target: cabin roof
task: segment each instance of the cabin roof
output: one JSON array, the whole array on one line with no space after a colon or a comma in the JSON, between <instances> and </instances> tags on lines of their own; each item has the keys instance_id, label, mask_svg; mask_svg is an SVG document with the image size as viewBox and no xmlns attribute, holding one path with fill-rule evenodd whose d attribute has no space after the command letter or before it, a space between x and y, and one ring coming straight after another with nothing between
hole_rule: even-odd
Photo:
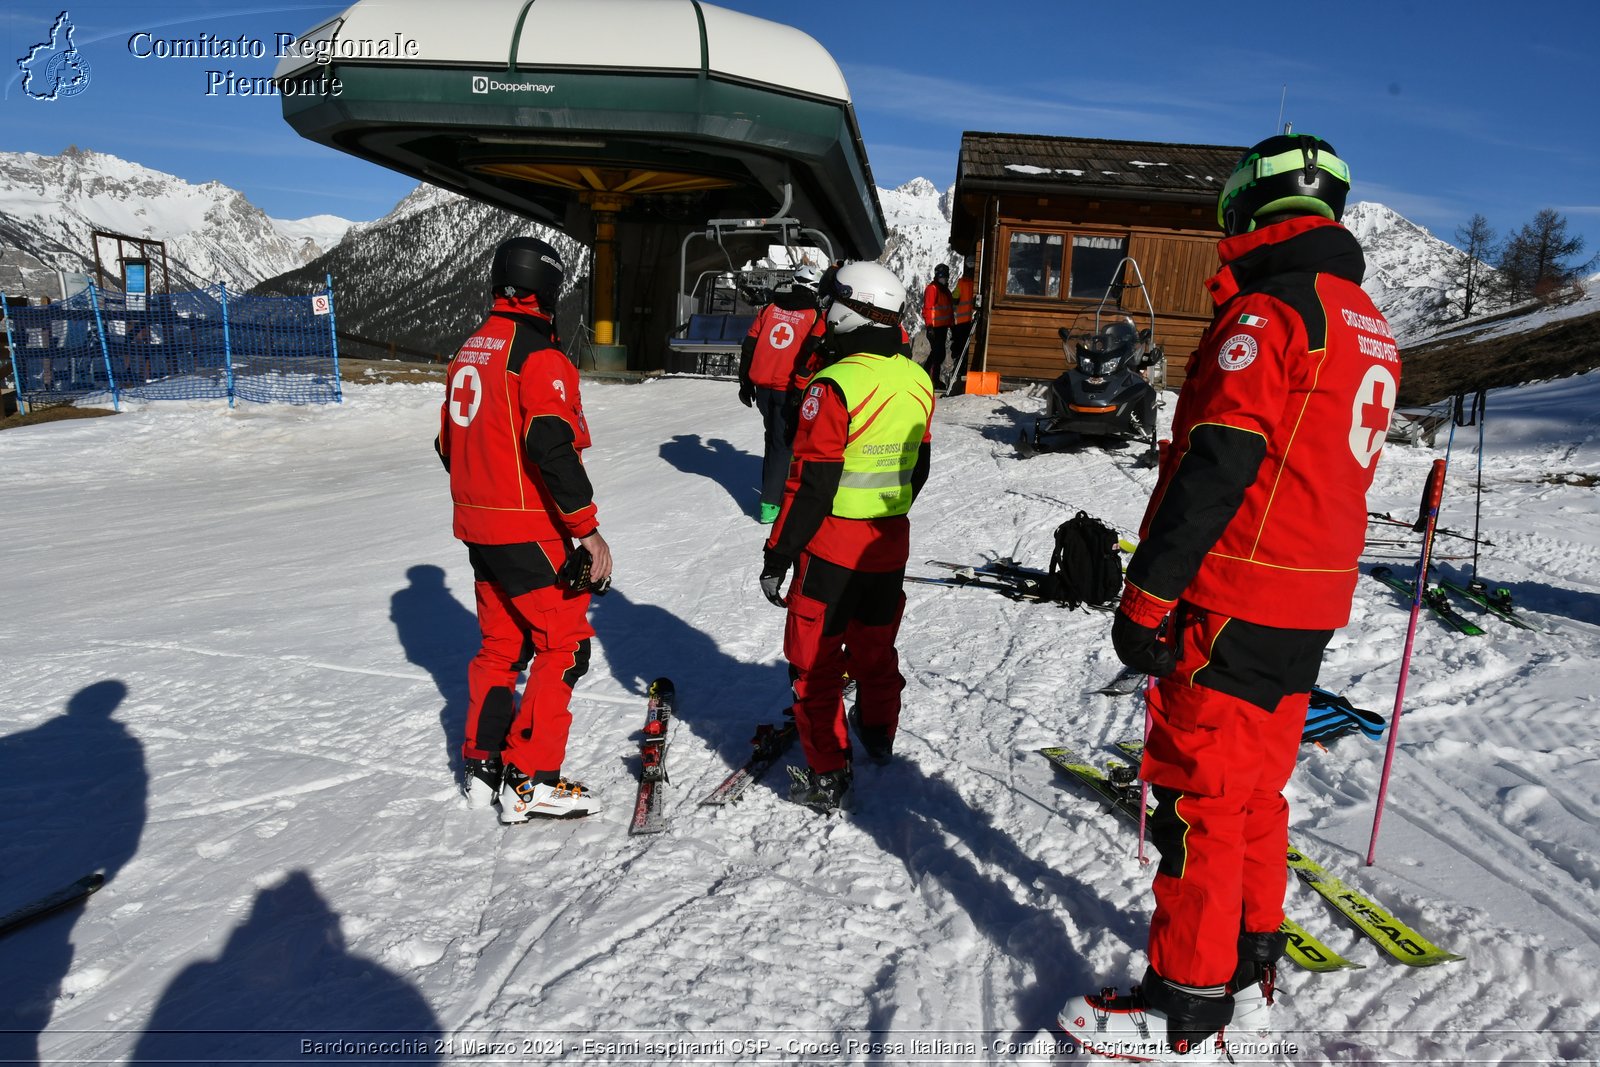
<instances>
[{"instance_id":1,"label":"cabin roof","mask_svg":"<svg viewBox=\"0 0 1600 1067\"><path fill-rule=\"evenodd\" d=\"M964 131L957 170L957 195L970 191L1030 193L1046 191L1140 199L1214 202L1242 153L1243 147Z\"/></svg>"}]
</instances>

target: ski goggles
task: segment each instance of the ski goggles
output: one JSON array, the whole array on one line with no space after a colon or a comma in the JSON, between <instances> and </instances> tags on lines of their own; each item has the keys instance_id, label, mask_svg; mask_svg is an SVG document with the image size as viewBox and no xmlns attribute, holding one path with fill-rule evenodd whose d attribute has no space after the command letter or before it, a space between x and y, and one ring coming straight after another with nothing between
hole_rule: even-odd
<instances>
[{"instance_id":1,"label":"ski goggles","mask_svg":"<svg viewBox=\"0 0 1600 1067\"><path fill-rule=\"evenodd\" d=\"M1242 189L1264 178L1291 173L1297 170L1303 171L1308 185L1319 168L1349 186L1350 176L1348 165L1330 152L1320 152L1309 142L1301 146L1270 157L1255 157L1242 164L1228 180L1218 202L1226 204Z\"/></svg>"},{"instance_id":2,"label":"ski goggles","mask_svg":"<svg viewBox=\"0 0 1600 1067\"><path fill-rule=\"evenodd\" d=\"M854 298L852 288L847 285L840 285L836 283L834 300L870 321L883 325L898 326L901 321L900 311L891 311Z\"/></svg>"}]
</instances>

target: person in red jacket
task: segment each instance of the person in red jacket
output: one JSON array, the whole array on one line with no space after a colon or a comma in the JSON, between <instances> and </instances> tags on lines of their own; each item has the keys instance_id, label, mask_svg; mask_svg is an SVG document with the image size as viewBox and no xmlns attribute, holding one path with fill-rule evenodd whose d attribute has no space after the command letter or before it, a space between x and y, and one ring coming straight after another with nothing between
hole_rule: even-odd
<instances>
[{"instance_id":1,"label":"person in red jacket","mask_svg":"<svg viewBox=\"0 0 1600 1067\"><path fill-rule=\"evenodd\" d=\"M565 273L558 252L545 241L521 236L498 246L490 269L494 300L487 320L456 352L449 365L436 449L450 476L455 536L466 544L473 572L482 645L468 668L469 705L463 751L465 794L478 807L499 801L501 823L591 814L599 805L592 791L561 773L571 721L569 703L573 685L588 669L593 631L586 618L591 589L604 592L612 571L611 551L599 531L592 487L580 457L591 442L581 403L577 371L555 343L553 314ZM520 704L516 696L517 679L525 664L529 675Z\"/></svg>"},{"instance_id":2,"label":"person in red jacket","mask_svg":"<svg viewBox=\"0 0 1600 1067\"><path fill-rule=\"evenodd\" d=\"M846 354L818 371L804 394L782 512L765 544L759 585L769 601L788 610L784 640L794 695L794 713L808 770L795 772L793 798L825 814L840 807L852 783L851 750L842 698L846 669L857 684L854 726L870 759L881 764L891 760L904 686L895 645L904 605L903 576L909 552L909 511L928 475L933 392L927 373L901 353L905 287L890 271L875 262L848 263L836 273L835 297L826 317L831 349ZM779 590L791 568L796 573L786 598Z\"/></svg>"},{"instance_id":3,"label":"person in red jacket","mask_svg":"<svg viewBox=\"0 0 1600 1067\"><path fill-rule=\"evenodd\" d=\"M949 285L949 266L941 262L935 266L933 279L923 290L922 317L930 351L924 366L938 391L943 391L945 387L942 377L950 330L954 322L954 304Z\"/></svg>"},{"instance_id":4,"label":"person in red jacket","mask_svg":"<svg viewBox=\"0 0 1600 1067\"><path fill-rule=\"evenodd\" d=\"M1366 529L1366 499L1396 400L1402 364L1388 325L1360 286L1366 265L1356 238L1339 224L1349 187L1348 167L1317 137L1285 134L1264 140L1245 153L1219 197L1221 271L1207 282L1216 312L1188 366L1175 417L1111 634L1123 663L1161 678L1148 697L1151 725L1140 772L1157 800L1151 835L1160 851L1146 974L1132 995L1096 994L1067 1002L1060 1023L1087 1048L1132 1038L1147 1026L1157 1055L1215 1056L1222 1029L1261 1030L1286 938L1283 934L1288 808L1281 791L1292 773L1313 685L1330 636L1348 621Z\"/></svg>"},{"instance_id":5,"label":"person in red jacket","mask_svg":"<svg viewBox=\"0 0 1600 1067\"><path fill-rule=\"evenodd\" d=\"M764 525L774 521L779 511L788 466L799 394L814 369L814 356L826 325L818 309L819 271L808 265L796 270L789 285L775 291L773 301L759 311L741 345L739 398L746 407L754 406L762 415L765 433L760 518Z\"/></svg>"}]
</instances>

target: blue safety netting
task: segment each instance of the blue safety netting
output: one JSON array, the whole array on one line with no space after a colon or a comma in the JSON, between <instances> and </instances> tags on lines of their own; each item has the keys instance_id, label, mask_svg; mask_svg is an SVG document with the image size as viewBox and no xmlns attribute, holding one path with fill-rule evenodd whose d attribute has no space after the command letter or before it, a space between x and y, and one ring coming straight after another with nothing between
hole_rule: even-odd
<instances>
[{"instance_id":1,"label":"blue safety netting","mask_svg":"<svg viewBox=\"0 0 1600 1067\"><path fill-rule=\"evenodd\" d=\"M234 300L220 286L197 291L154 295L131 299L124 292L96 292L112 379L121 395L153 400L228 398L228 349L224 302Z\"/></svg>"},{"instance_id":2,"label":"blue safety netting","mask_svg":"<svg viewBox=\"0 0 1600 1067\"><path fill-rule=\"evenodd\" d=\"M260 402L318 403L341 400L331 298L323 293L319 297L230 297L228 302L229 330L235 394L241 399Z\"/></svg>"},{"instance_id":3,"label":"blue safety netting","mask_svg":"<svg viewBox=\"0 0 1600 1067\"><path fill-rule=\"evenodd\" d=\"M125 396L149 400L228 398L258 402L315 403L341 400L331 291L302 297L238 296L219 285L201 290L142 297L90 288L66 301L38 307L4 307L19 399L29 405L61 404L109 396L114 403Z\"/></svg>"},{"instance_id":4,"label":"blue safety netting","mask_svg":"<svg viewBox=\"0 0 1600 1067\"><path fill-rule=\"evenodd\" d=\"M45 405L68 403L75 400L109 395L113 390L91 295L86 291L65 301L41 307L20 307L9 303L5 306L8 340L17 395L25 403Z\"/></svg>"}]
</instances>

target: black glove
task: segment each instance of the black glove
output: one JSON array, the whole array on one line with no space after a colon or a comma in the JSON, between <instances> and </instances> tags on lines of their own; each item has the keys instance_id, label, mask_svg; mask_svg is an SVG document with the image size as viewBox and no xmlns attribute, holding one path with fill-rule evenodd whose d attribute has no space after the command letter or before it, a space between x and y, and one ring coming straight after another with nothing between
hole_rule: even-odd
<instances>
[{"instance_id":1,"label":"black glove","mask_svg":"<svg viewBox=\"0 0 1600 1067\"><path fill-rule=\"evenodd\" d=\"M591 580L592 555L588 549L580 544L569 555L557 574L558 580L569 589L575 592L589 591L596 595L603 595L608 592L611 584L609 577L602 582L596 583Z\"/></svg>"},{"instance_id":2,"label":"black glove","mask_svg":"<svg viewBox=\"0 0 1600 1067\"><path fill-rule=\"evenodd\" d=\"M791 566L789 561L768 550L764 556L764 564L759 579L762 592L768 601L777 607L787 607L786 599L781 592L781 588Z\"/></svg>"},{"instance_id":3,"label":"black glove","mask_svg":"<svg viewBox=\"0 0 1600 1067\"><path fill-rule=\"evenodd\" d=\"M1134 621L1120 610L1115 615L1111 633L1114 649L1120 661L1128 667L1158 677L1170 674L1176 667L1176 655L1172 646L1161 639L1161 628L1144 626Z\"/></svg>"},{"instance_id":4,"label":"black glove","mask_svg":"<svg viewBox=\"0 0 1600 1067\"><path fill-rule=\"evenodd\" d=\"M741 380L739 391L739 400L747 407L753 406L756 394L756 390L753 382Z\"/></svg>"},{"instance_id":5,"label":"black glove","mask_svg":"<svg viewBox=\"0 0 1600 1067\"><path fill-rule=\"evenodd\" d=\"M794 439L798 425L802 394L802 390L790 388L786 393L783 409L783 415L785 431L785 444L792 449Z\"/></svg>"}]
</instances>

